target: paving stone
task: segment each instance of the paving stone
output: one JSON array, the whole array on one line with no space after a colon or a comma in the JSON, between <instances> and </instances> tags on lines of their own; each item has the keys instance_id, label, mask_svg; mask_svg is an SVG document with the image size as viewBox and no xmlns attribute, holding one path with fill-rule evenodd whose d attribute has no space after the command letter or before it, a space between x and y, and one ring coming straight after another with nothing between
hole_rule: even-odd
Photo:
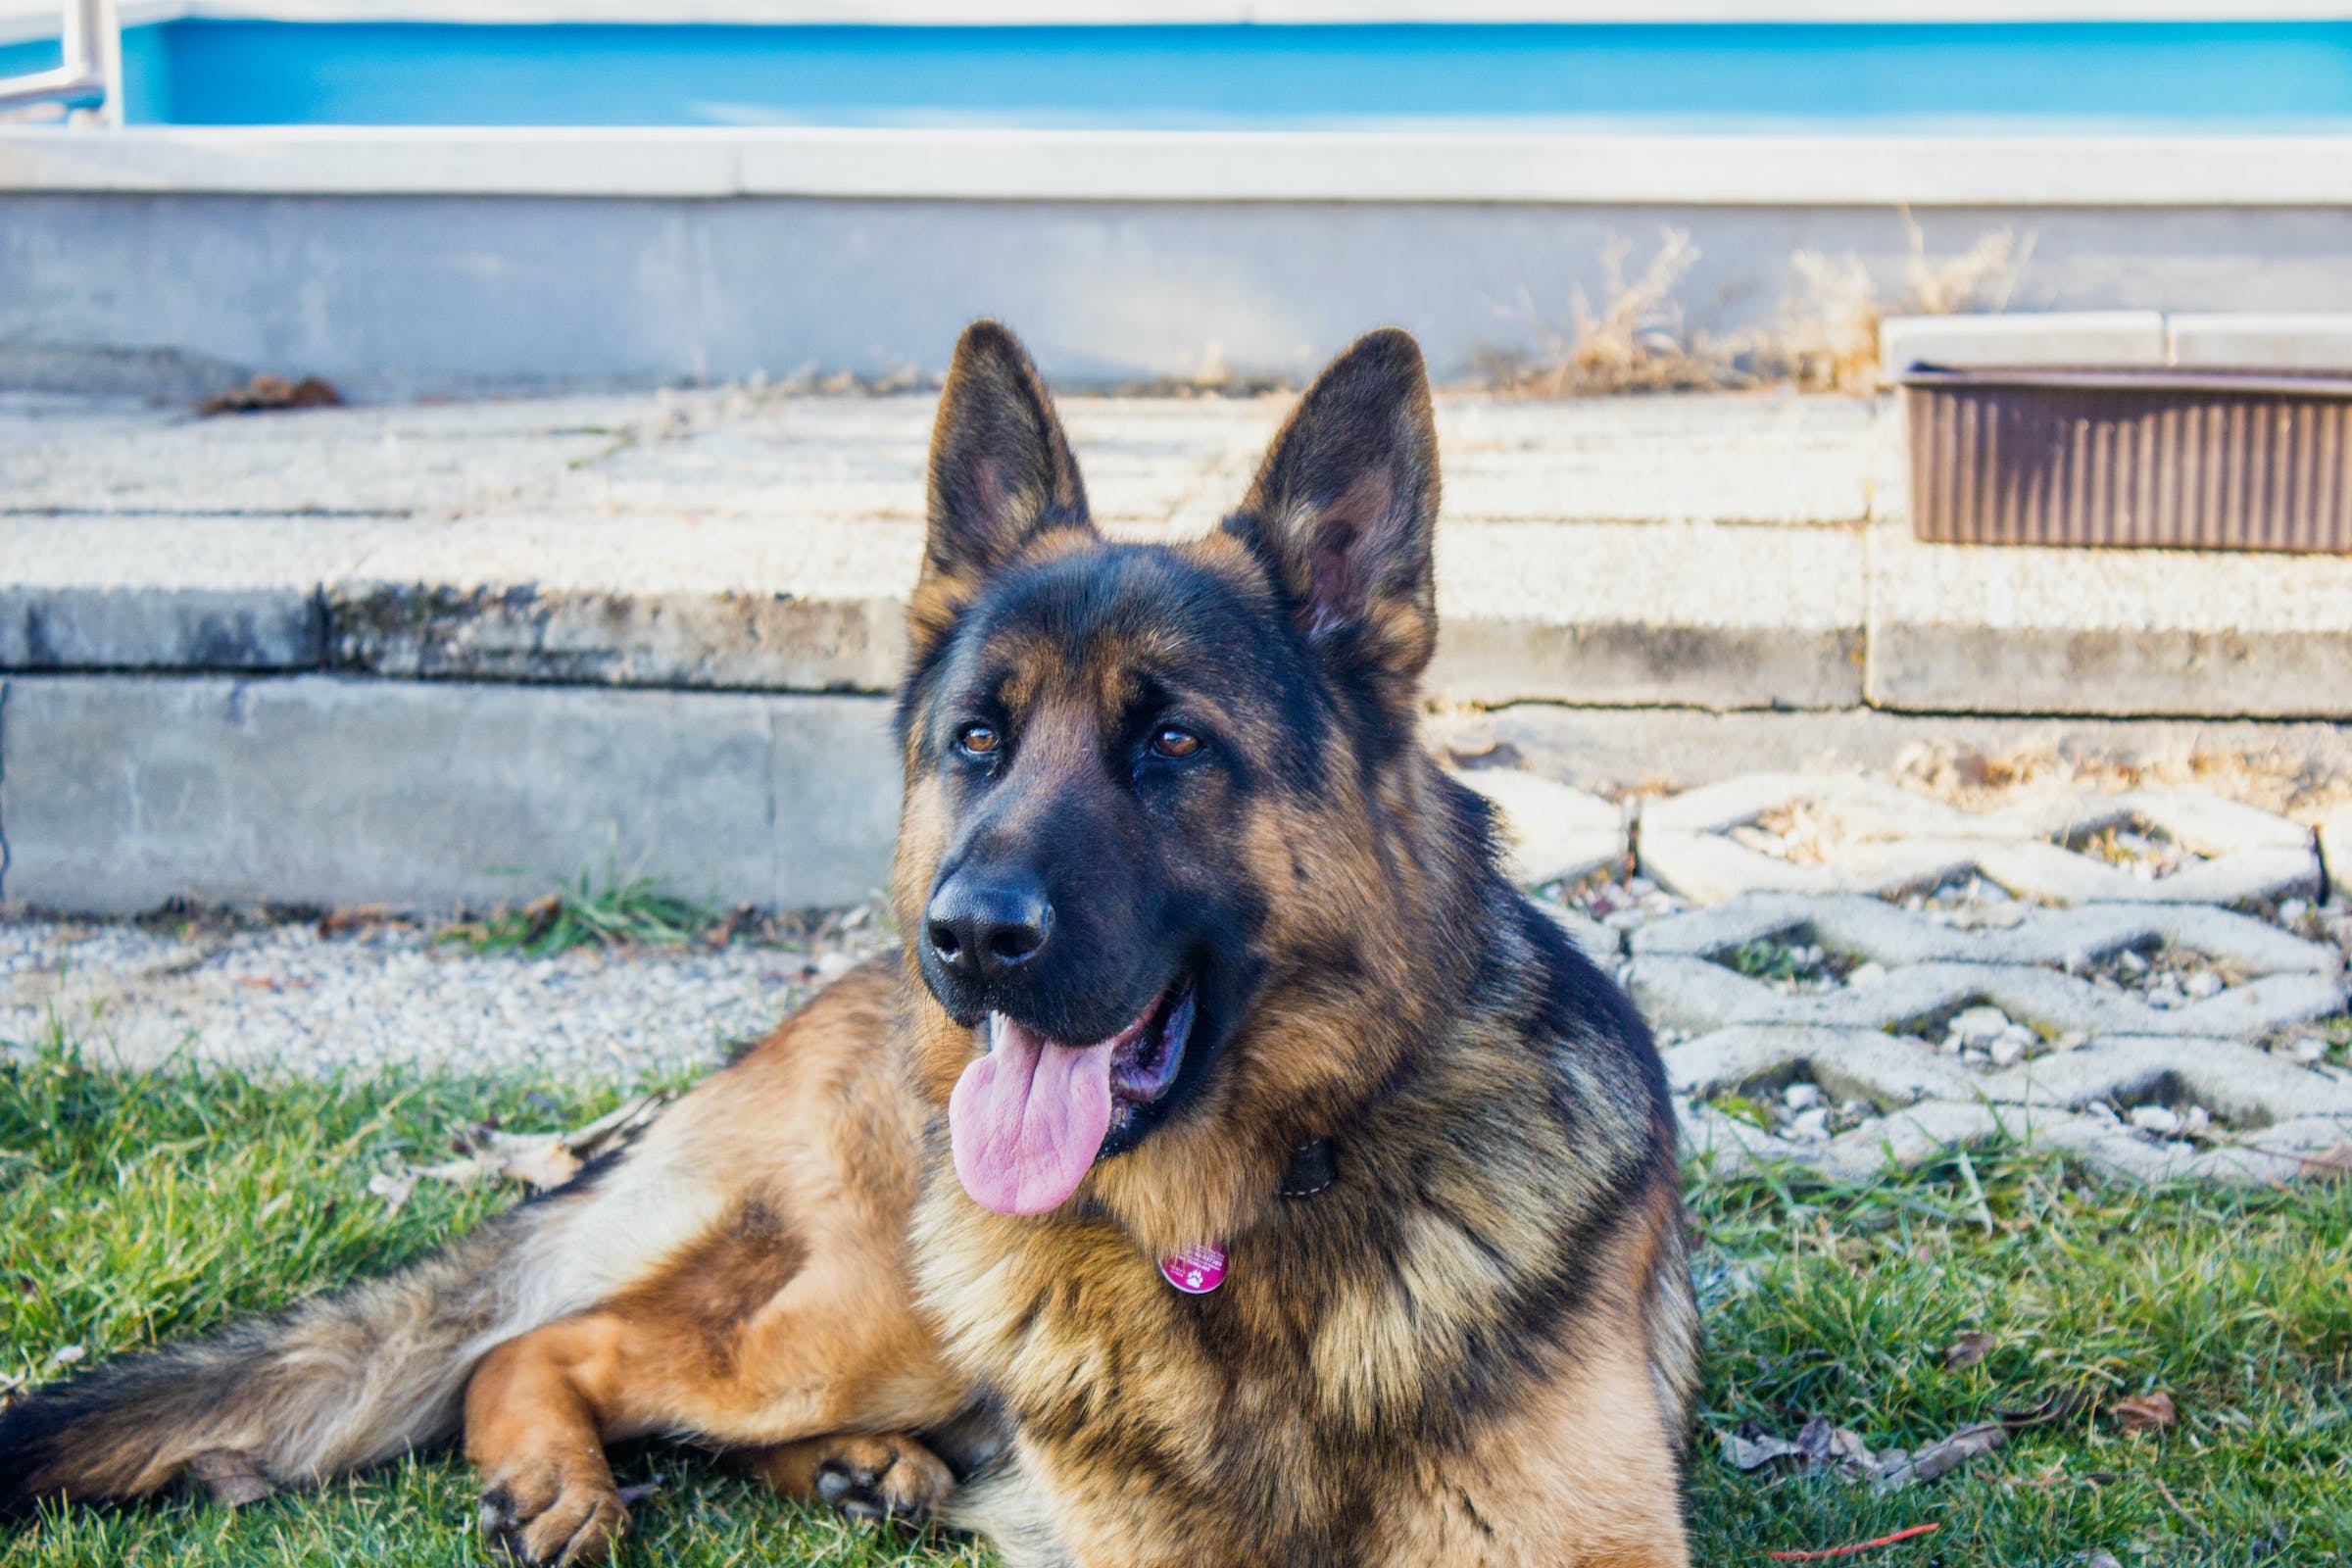
<instances>
[{"instance_id":1,"label":"paving stone","mask_svg":"<svg viewBox=\"0 0 2352 1568\"><path fill-rule=\"evenodd\" d=\"M0 668L34 670L116 668L244 670L314 668L324 661L325 641L318 583L358 561L391 518L179 516L163 528L148 518L74 514L0 517Z\"/></svg>"},{"instance_id":2,"label":"paving stone","mask_svg":"<svg viewBox=\"0 0 2352 1568\"><path fill-rule=\"evenodd\" d=\"M1618 804L1524 769L1483 768L1459 771L1453 776L1491 801L1499 810L1512 879L1524 886L1578 879L1598 870L1621 870L1629 853L1626 809Z\"/></svg>"},{"instance_id":3,"label":"paving stone","mask_svg":"<svg viewBox=\"0 0 2352 1568\"><path fill-rule=\"evenodd\" d=\"M336 664L399 676L585 682L598 684L833 691L888 691L904 663L904 594L920 565L919 520L790 523L759 516L494 513L410 526L378 541L358 565L323 588L328 639Z\"/></svg>"},{"instance_id":4,"label":"paving stone","mask_svg":"<svg viewBox=\"0 0 2352 1568\"><path fill-rule=\"evenodd\" d=\"M2352 804L2337 808L2322 820L2317 831L2320 854L2324 863L2332 899L2340 904L2352 905Z\"/></svg>"},{"instance_id":5,"label":"paving stone","mask_svg":"<svg viewBox=\"0 0 2352 1568\"><path fill-rule=\"evenodd\" d=\"M1623 933L1601 922L1547 899L1537 899L1538 906L1563 928L1572 943L1589 958L1605 969L1613 971L1623 952Z\"/></svg>"},{"instance_id":6,"label":"paving stone","mask_svg":"<svg viewBox=\"0 0 2352 1568\"><path fill-rule=\"evenodd\" d=\"M2318 893L2320 866L2310 830L2280 816L2194 790L2171 790L2065 797L1995 812L1966 812L1877 781L1838 775L1758 774L1724 781L1642 807L1639 840L1643 872L1682 896L1712 903L1749 891L1889 894L1925 890L1974 870L2020 896L2055 903L2141 902L2233 904ZM2151 823L2200 858L2167 874L2143 878L2064 846L2133 821ZM1778 840L1810 858L1786 858L1737 841L1735 835L1777 812L1789 814L1803 830Z\"/></svg>"},{"instance_id":7,"label":"paving stone","mask_svg":"<svg viewBox=\"0 0 2352 1568\"><path fill-rule=\"evenodd\" d=\"M1924 1101L1870 1120L1822 1144L1808 1144L1781 1138L1703 1104L1688 1105L1681 1119L1685 1150L1705 1161L1719 1178L1732 1178L1773 1166L1805 1168L1838 1180L1864 1180L1891 1168L1906 1168L1953 1150L2011 1140L2048 1144L2087 1119L2065 1113L1948 1101Z\"/></svg>"},{"instance_id":8,"label":"paving stone","mask_svg":"<svg viewBox=\"0 0 2352 1568\"><path fill-rule=\"evenodd\" d=\"M1672 704L1713 709L1851 707L1860 700L1861 621L1860 544L1852 530L1661 523L1560 523L1537 526L1450 519L1437 533L1437 573L1441 641L1427 681L1433 696L1447 702L1569 701L1600 706Z\"/></svg>"},{"instance_id":9,"label":"paving stone","mask_svg":"<svg viewBox=\"0 0 2352 1568\"><path fill-rule=\"evenodd\" d=\"M2233 1040L2185 1041L2120 1034L2095 1040L2082 1049L2035 1059L1984 1079L1981 1088L1984 1097L1994 1102L2082 1107L2096 1101L2118 1104L2191 1102L2232 1125L2256 1126L2313 1116L2352 1118L2352 1085L2341 1084Z\"/></svg>"},{"instance_id":10,"label":"paving stone","mask_svg":"<svg viewBox=\"0 0 2352 1568\"><path fill-rule=\"evenodd\" d=\"M2352 708L2352 557L2148 550L1961 546L1918 543L1900 524L1878 524L1867 531L1870 586L1867 697L1876 706L1911 711L2348 718Z\"/></svg>"},{"instance_id":11,"label":"paving stone","mask_svg":"<svg viewBox=\"0 0 2352 1568\"><path fill-rule=\"evenodd\" d=\"M778 398L745 412L686 422L652 439L635 440L567 472L551 497L562 508L782 519L799 526L820 521L921 520L930 426L937 400L926 394L887 398ZM1288 400L1194 400L1181 402L1072 398L1058 404L1079 458L1095 518L1105 525L1169 523L1214 475L1231 485L1208 523L1239 503L1250 469L1234 470L1233 459L1261 450L1289 407Z\"/></svg>"},{"instance_id":12,"label":"paving stone","mask_svg":"<svg viewBox=\"0 0 2352 1568\"><path fill-rule=\"evenodd\" d=\"M2225 962L2251 975L2298 972L2337 974L2344 956L2333 947L2304 940L2258 919L2202 905L2092 905L2070 908L2024 907L2017 924L2005 928L1962 927L1874 897L1751 894L1650 923L1631 934L1634 954L1708 957L1755 941L1802 929L1815 942L1893 967L1928 962L2075 966L2123 949L2163 942Z\"/></svg>"},{"instance_id":13,"label":"paving stone","mask_svg":"<svg viewBox=\"0 0 2352 1568\"><path fill-rule=\"evenodd\" d=\"M1580 399L1558 402L1447 398L1439 403L1438 421L1449 519L1583 521L1664 520L1784 524L1856 524L1871 515L1870 455L1876 434L1870 400L1738 394L1666 398Z\"/></svg>"},{"instance_id":14,"label":"paving stone","mask_svg":"<svg viewBox=\"0 0 2352 1568\"><path fill-rule=\"evenodd\" d=\"M1825 1142L1809 1143L1778 1136L1697 1101L1678 1098L1677 1111L1686 1152L1699 1156L1720 1179L1776 1166L1809 1169L1837 1179L1863 1180L1889 1168L1910 1167L1956 1149L2009 1141L2067 1153L2099 1175L2137 1182L2203 1181L2226 1185L2271 1185L2304 1176L2333 1176L2352 1142L2352 1111L2299 1115L2247 1129L2215 1131L2199 1143L2157 1137L2071 1109L2055 1095L1999 1102L1983 1096L1975 1099L1932 1098L1894 1106ZM2237 1104L2218 1085L2219 1076L2245 1062L2226 1055L2244 1048L2200 1047L2226 1054L2208 1073L2117 1060L2105 1081L2113 1093L2176 1093L2187 1086L2200 1101L2210 1082L2216 1099ZM1834 1064L1853 1054L1835 1042L1815 1041L1774 1053L1754 1048L1686 1057L1692 1064L1740 1059L1759 1065L1759 1075L1727 1083L1768 1081L1774 1073L1809 1071L1814 1058ZM2129 1057L2138 1043L2119 1042L2118 1057ZM2281 1092L2307 1090L2308 1085L2274 1086ZM2180 1050L2178 1042L2158 1042L2170 1054ZM1794 1030L1741 1033L1803 1035Z\"/></svg>"},{"instance_id":15,"label":"paving stone","mask_svg":"<svg viewBox=\"0 0 2352 1568\"><path fill-rule=\"evenodd\" d=\"M627 435L598 429L471 435L461 430L413 431L358 411L329 410L273 415L231 426L217 420L187 420L110 434L62 431L48 441L0 446L0 514L93 513L192 514L406 514L498 503L552 486L573 466L592 461L627 441Z\"/></svg>"},{"instance_id":16,"label":"paving stone","mask_svg":"<svg viewBox=\"0 0 2352 1568\"><path fill-rule=\"evenodd\" d=\"M1836 1101L1867 1100L1883 1110L1935 1099L1968 1101L1980 1098L1977 1078L1961 1066L1913 1042L1872 1030L1794 1027L1732 1027L1664 1050L1668 1080L1675 1092L1701 1100L1729 1091L1777 1093L1792 1080L1810 1079Z\"/></svg>"},{"instance_id":17,"label":"paving stone","mask_svg":"<svg viewBox=\"0 0 2352 1568\"><path fill-rule=\"evenodd\" d=\"M2157 1008L2127 995L2104 992L2085 980L2051 969L1991 963L1924 963L1893 970L1870 985L1792 995L1705 959L1654 955L1633 960L1626 980L1647 1015L1667 1028L1711 1029L1730 1025L1778 1023L1806 1027L1906 1031L1972 1005L1990 1004L2048 1038L2076 1032L2214 1038L2249 1038L2342 1011L2346 994L2340 976L2309 973L2274 973L2179 1008Z\"/></svg>"}]
</instances>

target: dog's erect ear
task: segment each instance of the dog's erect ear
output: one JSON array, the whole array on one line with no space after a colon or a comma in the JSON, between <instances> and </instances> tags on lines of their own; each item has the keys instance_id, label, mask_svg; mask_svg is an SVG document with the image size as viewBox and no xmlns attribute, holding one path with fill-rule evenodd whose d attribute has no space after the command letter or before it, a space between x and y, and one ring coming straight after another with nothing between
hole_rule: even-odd
<instances>
[{"instance_id":1,"label":"dog's erect ear","mask_svg":"<svg viewBox=\"0 0 2352 1568\"><path fill-rule=\"evenodd\" d=\"M1427 665L1437 638L1432 552L1440 490L1433 417L1423 359L1412 337L1400 329L1385 327L1361 338L1322 372L1279 433L1240 512L1223 524L1259 553L1287 594L1298 624L1326 655L1410 681Z\"/></svg>"},{"instance_id":2,"label":"dog's erect ear","mask_svg":"<svg viewBox=\"0 0 2352 1568\"><path fill-rule=\"evenodd\" d=\"M929 455L926 548L922 575L925 586L956 584L968 592L1015 557L1037 535L1054 528L1092 529L1082 480L1046 386L1019 341L1002 324L984 319L969 325L958 342L941 399Z\"/></svg>"}]
</instances>

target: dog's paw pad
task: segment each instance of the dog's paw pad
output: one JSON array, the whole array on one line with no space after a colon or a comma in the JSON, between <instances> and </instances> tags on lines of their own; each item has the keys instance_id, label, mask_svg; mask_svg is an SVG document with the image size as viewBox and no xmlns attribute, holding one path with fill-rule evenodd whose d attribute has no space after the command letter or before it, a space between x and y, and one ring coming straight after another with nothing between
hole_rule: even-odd
<instances>
[{"instance_id":1,"label":"dog's paw pad","mask_svg":"<svg viewBox=\"0 0 2352 1568\"><path fill-rule=\"evenodd\" d=\"M915 1443L896 1438L848 1439L818 1464L814 1481L818 1499L853 1518L919 1523L943 1503L955 1485L952 1474L941 1460Z\"/></svg>"},{"instance_id":2,"label":"dog's paw pad","mask_svg":"<svg viewBox=\"0 0 2352 1568\"><path fill-rule=\"evenodd\" d=\"M583 1478L567 1481L551 1478L537 1485L492 1484L482 1494L479 1517L484 1543L492 1557L529 1568L582 1568L605 1561L613 1541L627 1529L628 1511L609 1480Z\"/></svg>"}]
</instances>

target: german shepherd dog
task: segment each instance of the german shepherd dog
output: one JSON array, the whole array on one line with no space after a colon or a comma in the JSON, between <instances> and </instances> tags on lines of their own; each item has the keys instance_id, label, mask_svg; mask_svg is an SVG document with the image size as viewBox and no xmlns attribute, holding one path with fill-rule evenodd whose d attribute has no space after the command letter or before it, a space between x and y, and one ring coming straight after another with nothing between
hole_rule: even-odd
<instances>
[{"instance_id":1,"label":"german shepherd dog","mask_svg":"<svg viewBox=\"0 0 2352 1568\"><path fill-rule=\"evenodd\" d=\"M897 714L906 788L892 892L906 949L839 980L749 1055L677 1102L628 1150L406 1272L40 1390L0 1418L0 1506L142 1497L192 1472L298 1486L464 1432L491 1543L526 1564L594 1563L627 1523L605 1446L650 1434L719 1447L791 1496L981 1531L1012 1565L1311 1568L1685 1564L1680 1467L1700 1345L1682 1230L1673 1119L1657 1054L1632 1005L1501 873L1489 810L1418 743L1419 679L1436 643L1432 543L1440 494L1431 405L1418 347L1397 329L1357 341L1305 393L1237 511L1202 539L1136 545L1102 538L1047 388L1011 334L981 321L958 344L930 449L927 537Z\"/></svg>"}]
</instances>

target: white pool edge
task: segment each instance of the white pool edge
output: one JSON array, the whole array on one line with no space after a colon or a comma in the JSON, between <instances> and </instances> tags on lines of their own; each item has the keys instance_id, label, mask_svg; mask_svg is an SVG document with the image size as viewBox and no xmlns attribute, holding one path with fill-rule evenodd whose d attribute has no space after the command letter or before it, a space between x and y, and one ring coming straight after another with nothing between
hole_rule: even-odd
<instances>
[{"instance_id":1,"label":"white pool edge","mask_svg":"<svg viewBox=\"0 0 2352 1568\"><path fill-rule=\"evenodd\" d=\"M1889 16L1885 0L122 0L123 26L148 25L183 20L374 23L808 25L1050 25L1512 24L1639 24L2132 22L2309 22L2352 19L2346 0L1907 0L1899 16ZM58 18L54 0L0 0L0 43L54 36Z\"/></svg>"},{"instance_id":2,"label":"white pool edge","mask_svg":"<svg viewBox=\"0 0 2352 1568\"><path fill-rule=\"evenodd\" d=\"M1600 204L1619 205L2249 208L2352 206L2352 139L2315 136L2034 136L1739 135L1044 130L371 127L329 126L95 128L15 124L0 128L0 193L122 193L517 196L650 198L813 197L900 200Z\"/></svg>"}]
</instances>

